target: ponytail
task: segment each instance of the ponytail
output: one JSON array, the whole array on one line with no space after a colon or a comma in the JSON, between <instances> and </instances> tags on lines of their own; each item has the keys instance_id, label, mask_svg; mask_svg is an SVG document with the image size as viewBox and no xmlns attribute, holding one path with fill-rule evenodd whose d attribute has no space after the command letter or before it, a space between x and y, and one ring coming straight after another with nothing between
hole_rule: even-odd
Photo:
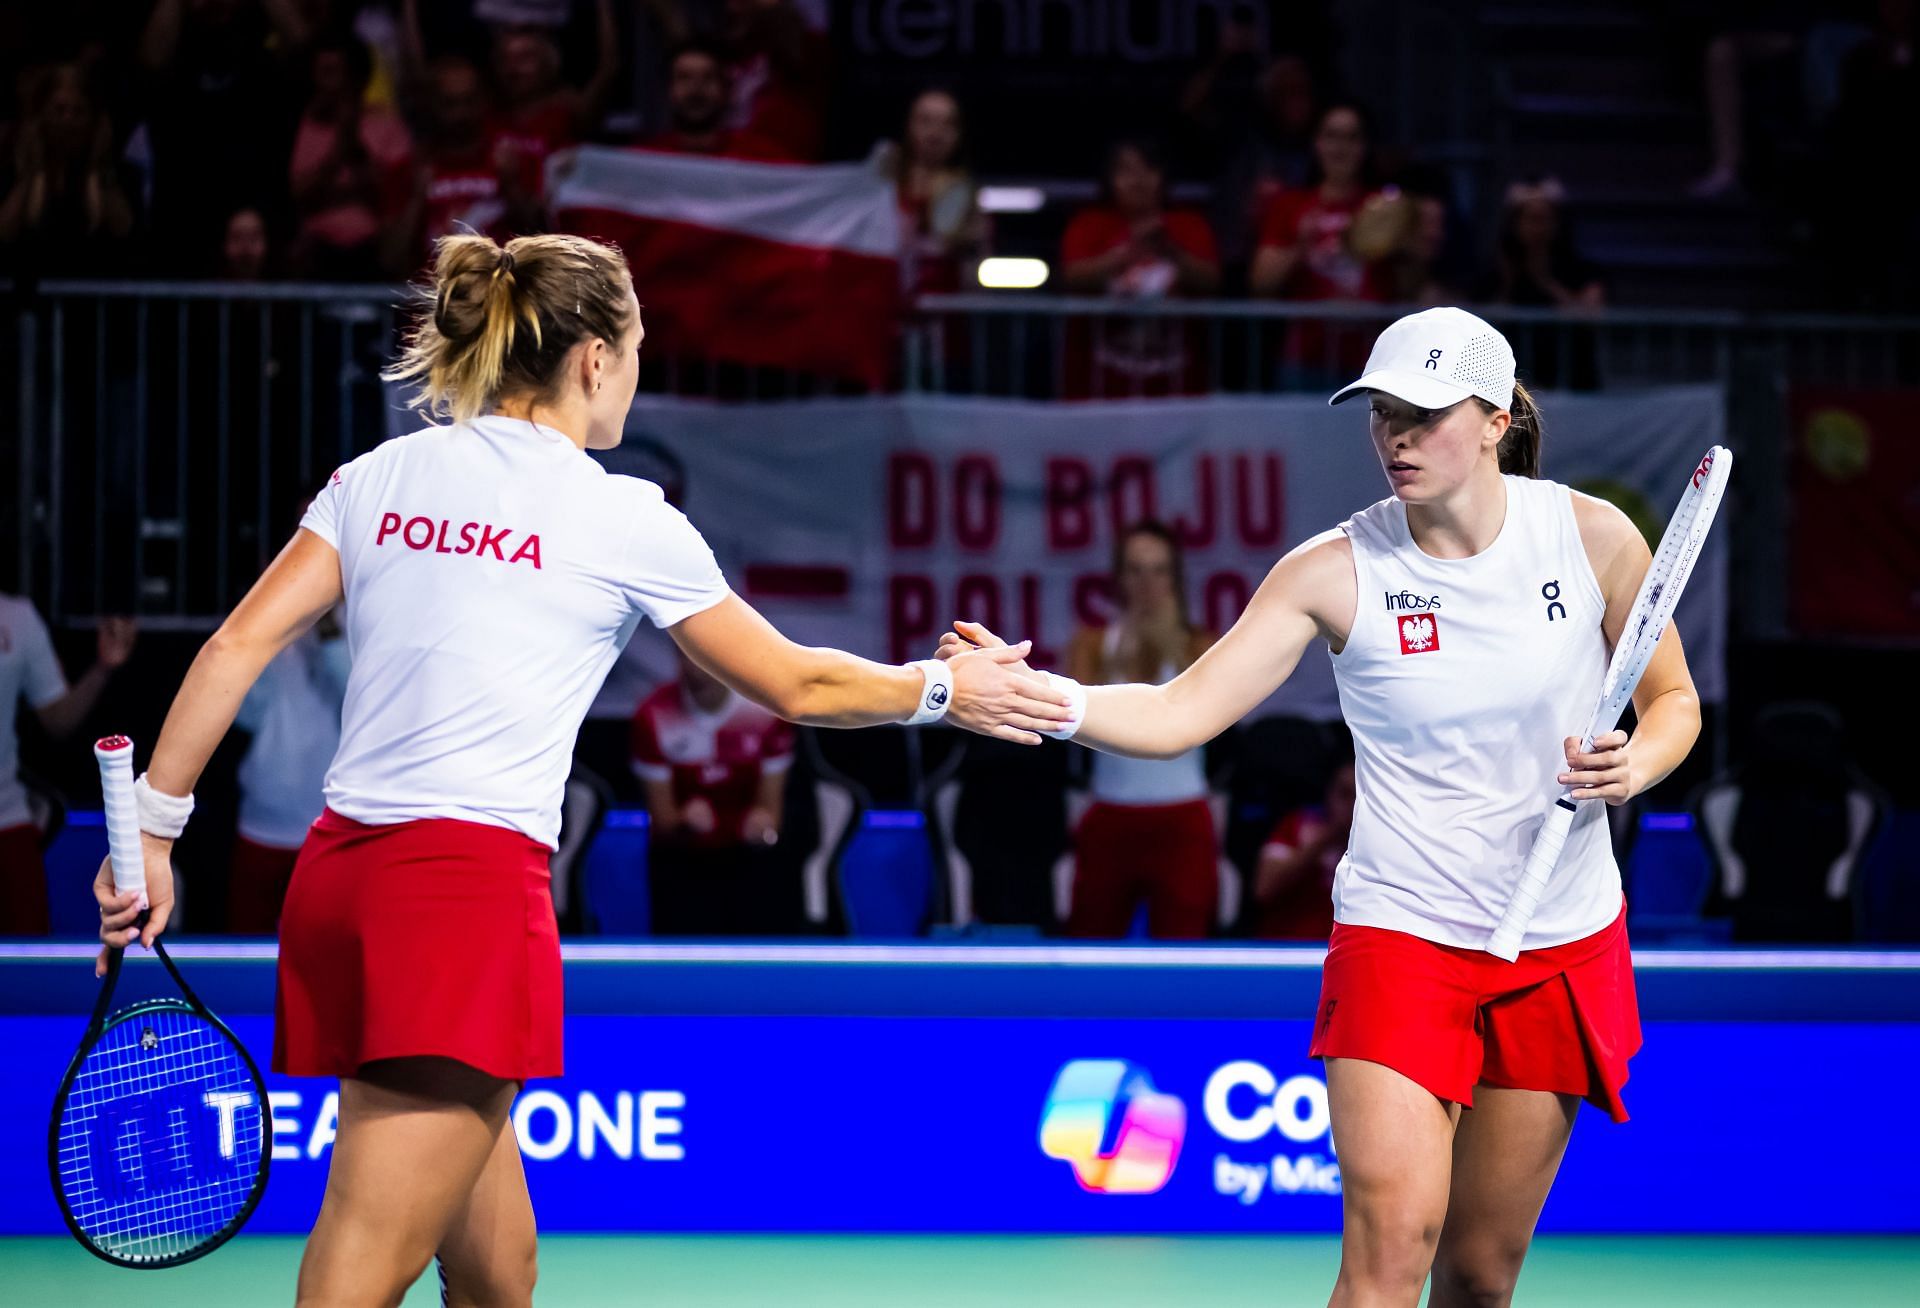
<instances>
[{"instance_id":1,"label":"ponytail","mask_svg":"<svg viewBox=\"0 0 1920 1308\"><path fill-rule=\"evenodd\" d=\"M1514 384L1512 404L1509 409L1510 423L1497 448L1499 471L1504 474L1535 478L1540 477L1542 440L1544 435L1544 420L1536 401L1526 387L1516 380ZM1497 407L1482 399L1481 406L1489 413L1498 412Z\"/></svg>"},{"instance_id":2,"label":"ponytail","mask_svg":"<svg viewBox=\"0 0 1920 1308\"><path fill-rule=\"evenodd\" d=\"M415 383L414 403L434 416L461 423L494 409L502 395L526 393L537 399L549 399L558 387L561 362L577 342L596 338L618 342L627 326L630 275L618 250L580 237L547 235L516 238L503 247L484 235L465 234L442 238L437 244L432 286L419 289L421 314L396 364L381 374L384 380Z\"/></svg>"}]
</instances>

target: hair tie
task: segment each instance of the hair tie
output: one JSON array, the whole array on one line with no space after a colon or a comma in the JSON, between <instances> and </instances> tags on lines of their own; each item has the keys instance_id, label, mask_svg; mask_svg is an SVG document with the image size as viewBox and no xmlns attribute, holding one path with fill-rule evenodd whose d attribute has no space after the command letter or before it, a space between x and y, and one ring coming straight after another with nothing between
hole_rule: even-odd
<instances>
[{"instance_id":1,"label":"hair tie","mask_svg":"<svg viewBox=\"0 0 1920 1308\"><path fill-rule=\"evenodd\" d=\"M510 250L503 249L494 274L497 277L503 274L509 276L513 276L516 265L515 259Z\"/></svg>"}]
</instances>

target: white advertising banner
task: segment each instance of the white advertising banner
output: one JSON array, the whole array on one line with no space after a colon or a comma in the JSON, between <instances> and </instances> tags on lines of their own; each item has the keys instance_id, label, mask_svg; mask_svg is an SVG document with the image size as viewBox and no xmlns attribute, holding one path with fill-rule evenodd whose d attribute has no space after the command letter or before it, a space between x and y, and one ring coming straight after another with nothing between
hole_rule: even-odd
<instances>
[{"instance_id":1,"label":"white advertising banner","mask_svg":"<svg viewBox=\"0 0 1920 1308\"><path fill-rule=\"evenodd\" d=\"M1116 533L1143 517L1165 521L1186 543L1186 585L1194 619L1218 631L1230 626L1272 564L1290 548L1389 493L1358 402L1331 410L1318 397L1266 396L1070 404L931 397L900 397L745 405L641 397L632 411L623 448L604 456L610 469L660 481L712 543L734 587L793 638L894 661L930 655L939 634L956 617L982 621L1009 639L1033 638L1037 666L1058 666L1076 624L1103 622L1111 611L1107 580ZM1544 393L1546 475L1619 503L1656 539L1703 451L1725 439L1722 398L1712 386L1603 394ZM1678 619L1703 698L1722 697L1727 598L1725 522L1691 580ZM1338 716L1329 660L1311 652L1268 708L1315 717ZM663 641L639 637L597 712L628 712L641 684L671 672Z\"/></svg>"}]
</instances>

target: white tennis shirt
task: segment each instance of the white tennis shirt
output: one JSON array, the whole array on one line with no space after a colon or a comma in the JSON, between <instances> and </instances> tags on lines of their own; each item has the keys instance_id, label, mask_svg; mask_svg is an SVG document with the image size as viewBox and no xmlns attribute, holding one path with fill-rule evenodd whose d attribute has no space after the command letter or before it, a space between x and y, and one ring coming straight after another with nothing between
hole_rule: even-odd
<instances>
[{"instance_id":1,"label":"white tennis shirt","mask_svg":"<svg viewBox=\"0 0 1920 1308\"><path fill-rule=\"evenodd\" d=\"M557 848L562 796L578 726L609 667L642 616L667 628L720 602L731 593L708 545L654 483L608 473L562 434L515 419L488 417L392 439L335 472L301 523L340 552L352 665L342 712L341 742L325 780L326 805L347 818L375 825L424 818L453 818L514 829Z\"/></svg>"},{"instance_id":2,"label":"white tennis shirt","mask_svg":"<svg viewBox=\"0 0 1920 1308\"><path fill-rule=\"evenodd\" d=\"M1516 885L1534 834L1562 790L1555 778L1565 769L1564 738L1586 729L1610 656L1601 624L1605 601L1580 537L1567 486L1508 476L1506 518L1493 544L1472 558L1452 560L1429 557L1411 540L1404 503L1390 497L1351 517L1342 527L1352 544L1359 595L1353 631L1333 663L1344 716L1355 742L1357 799L1350 845L1335 874L1335 921L1398 930L1448 945L1483 949ZM1535 949L1580 939L1609 925L1621 909L1622 890L1602 803L1583 803L1522 947Z\"/></svg>"}]
</instances>

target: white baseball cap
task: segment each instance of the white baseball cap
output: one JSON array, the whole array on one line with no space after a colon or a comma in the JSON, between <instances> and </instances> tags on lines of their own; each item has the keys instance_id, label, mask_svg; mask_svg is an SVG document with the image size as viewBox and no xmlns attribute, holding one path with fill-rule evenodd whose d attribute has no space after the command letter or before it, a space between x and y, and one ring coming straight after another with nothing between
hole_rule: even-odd
<instances>
[{"instance_id":1,"label":"white baseball cap","mask_svg":"<svg viewBox=\"0 0 1920 1308\"><path fill-rule=\"evenodd\" d=\"M1363 376L1330 397L1330 406L1366 391L1381 391L1424 410L1444 409L1474 395L1507 410L1511 407L1515 381L1515 358L1508 341L1497 329L1476 315L1455 307L1436 307L1402 317L1382 331L1373 346Z\"/></svg>"}]
</instances>

